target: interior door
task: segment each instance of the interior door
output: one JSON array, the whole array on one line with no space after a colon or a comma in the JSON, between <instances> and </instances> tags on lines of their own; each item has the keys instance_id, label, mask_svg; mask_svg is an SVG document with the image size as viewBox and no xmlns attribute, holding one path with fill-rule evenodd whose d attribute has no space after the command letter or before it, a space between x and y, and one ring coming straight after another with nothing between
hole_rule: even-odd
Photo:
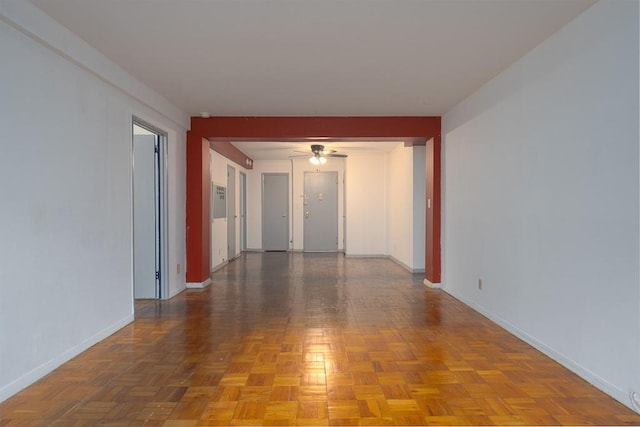
<instances>
[{"instance_id":1,"label":"interior door","mask_svg":"<svg viewBox=\"0 0 640 427\"><path fill-rule=\"evenodd\" d=\"M239 203L240 207L240 213L239 211L240 221L239 227L240 235L240 251L246 251L246 174L240 172L239 176L240 178L240 189L239 193L240 199Z\"/></svg>"},{"instance_id":2,"label":"interior door","mask_svg":"<svg viewBox=\"0 0 640 427\"><path fill-rule=\"evenodd\" d=\"M134 295L136 299L147 298L158 298L159 286L158 267L159 263L158 238L158 207L156 195L158 191L157 184L157 135L133 135L133 229L134 263Z\"/></svg>"},{"instance_id":3,"label":"interior door","mask_svg":"<svg viewBox=\"0 0 640 427\"><path fill-rule=\"evenodd\" d=\"M237 218L235 202L235 168L229 165L227 167L227 246L228 250L227 259L230 261L236 258L236 226Z\"/></svg>"},{"instance_id":4,"label":"interior door","mask_svg":"<svg viewBox=\"0 0 640 427\"><path fill-rule=\"evenodd\" d=\"M308 252L319 251L338 251L338 172L305 172L304 179L304 210L303 214L304 220L304 251Z\"/></svg>"},{"instance_id":5,"label":"interior door","mask_svg":"<svg viewBox=\"0 0 640 427\"><path fill-rule=\"evenodd\" d=\"M280 173L262 173L262 236L263 250L268 251L286 251L289 247L289 224L288 211L289 207L288 194L288 174Z\"/></svg>"}]
</instances>

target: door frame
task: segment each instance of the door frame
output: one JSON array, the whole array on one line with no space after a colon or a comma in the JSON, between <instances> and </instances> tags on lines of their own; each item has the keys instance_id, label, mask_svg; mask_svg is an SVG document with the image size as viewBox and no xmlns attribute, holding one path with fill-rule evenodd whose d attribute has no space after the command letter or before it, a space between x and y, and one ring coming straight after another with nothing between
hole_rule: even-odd
<instances>
[{"instance_id":1,"label":"door frame","mask_svg":"<svg viewBox=\"0 0 640 427\"><path fill-rule=\"evenodd\" d=\"M168 137L167 132L134 115L130 123L131 134L130 159L131 217L131 282L132 302L135 301L133 268L135 264L134 253L134 216L133 211L134 207L133 194L133 151L134 137L133 130L135 125L157 135L157 142L158 152L155 177L157 190L156 199L156 213L157 217L156 236L156 258L160 264L156 266L158 277L156 292L156 299L169 299L168 274L168 169L167 165Z\"/></svg>"}]
</instances>

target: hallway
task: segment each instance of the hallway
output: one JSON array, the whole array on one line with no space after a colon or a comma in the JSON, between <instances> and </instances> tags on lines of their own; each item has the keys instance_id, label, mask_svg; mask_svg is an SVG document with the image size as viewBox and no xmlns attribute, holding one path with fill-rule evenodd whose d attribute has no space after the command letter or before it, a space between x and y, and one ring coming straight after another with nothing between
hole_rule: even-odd
<instances>
[{"instance_id":1,"label":"hallway","mask_svg":"<svg viewBox=\"0 0 640 427\"><path fill-rule=\"evenodd\" d=\"M136 303L135 321L0 405L0 426L259 425L412 425L435 424L513 425L640 424L639 416L444 292L423 287L421 275L412 275L387 259L345 258L339 254L248 253L212 275L213 284L203 290L188 290L167 301L144 301Z\"/></svg>"}]
</instances>

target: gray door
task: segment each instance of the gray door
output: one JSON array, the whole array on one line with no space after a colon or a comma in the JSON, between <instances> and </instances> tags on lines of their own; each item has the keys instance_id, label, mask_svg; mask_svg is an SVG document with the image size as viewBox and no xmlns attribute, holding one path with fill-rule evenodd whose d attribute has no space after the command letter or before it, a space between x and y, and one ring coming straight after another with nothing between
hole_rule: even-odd
<instances>
[{"instance_id":1,"label":"gray door","mask_svg":"<svg viewBox=\"0 0 640 427\"><path fill-rule=\"evenodd\" d=\"M240 221L239 227L240 235L240 250L245 252L246 248L246 174L240 172L239 176L240 178L240 189L239 193L240 199L240 213L239 211Z\"/></svg>"},{"instance_id":2,"label":"gray door","mask_svg":"<svg viewBox=\"0 0 640 427\"><path fill-rule=\"evenodd\" d=\"M158 190L157 168L157 135L134 135L133 140L133 218L134 274L134 298L158 298L159 286L158 288L159 244L158 221L159 221L157 197Z\"/></svg>"},{"instance_id":3,"label":"gray door","mask_svg":"<svg viewBox=\"0 0 640 427\"><path fill-rule=\"evenodd\" d=\"M338 172L305 172L304 179L305 188L304 193L304 251L337 251L338 247Z\"/></svg>"},{"instance_id":4,"label":"gray door","mask_svg":"<svg viewBox=\"0 0 640 427\"><path fill-rule=\"evenodd\" d=\"M268 251L285 251L289 249L288 192L288 174L280 173L262 173L262 238L263 250Z\"/></svg>"},{"instance_id":5,"label":"gray door","mask_svg":"<svg viewBox=\"0 0 640 427\"><path fill-rule=\"evenodd\" d=\"M236 222L237 218L235 204L235 168L229 165L227 167L227 242L228 250L227 259L230 261L236 257Z\"/></svg>"}]
</instances>

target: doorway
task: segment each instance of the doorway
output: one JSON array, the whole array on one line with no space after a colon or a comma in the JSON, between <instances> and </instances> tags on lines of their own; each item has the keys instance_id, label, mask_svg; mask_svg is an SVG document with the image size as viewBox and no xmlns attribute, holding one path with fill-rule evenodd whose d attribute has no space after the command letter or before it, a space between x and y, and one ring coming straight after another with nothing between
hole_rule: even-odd
<instances>
[{"instance_id":1,"label":"doorway","mask_svg":"<svg viewBox=\"0 0 640 427\"><path fill-rule=\"evenodd\" d=\"M284 173L262 173L262 246L264 251L287 251L289 247L289 228L288 211L289 202L288 197L289 191L288 174Z\"/></svg>"},{"instance_id":2,"label":"doorway","mask_svg":"<svg viewBox=\"0 0 640 427\"><path fill-rule=\"evenodd\" d=\"M168 294L167 284L165 280L166 252L166 227L167 223L166 188L166 167L165 158L167 137L164 132L134 117L132 127L132 196L133 222L132 226L133 266L133 293L135 299L156 299L165 298Z\"/></svg>"},{"instance_id":3,"label":"doorway","mask_svg":"<svg viewBox=\"0 0 640 427\"><path fill-rule=\"evenodd\" d=\"M304 252L338 251L338 172L304 172L304 201L303 205L304 231Z\"/></svg>"},{"instance_id":4,"label":"doorway","mask_svg":"<svg viewBox=\"0 0 640 427\"><path fill-rule=\"evenodd\" d=\"M236 222L237 218L235 202L236 202L235 179L235 168L228 164L227 169L227 259L229 262L235 259L237 255L236 252Z\"/></svg>"},{"instance_id":5,"label":"doorway","mask_svg":"<svg viewBox=\"0 0 640 427\"><path fill-rule=\"evenodd\" d=\"M240 248L241 252L245 252L247 247L246 240L246 184L247 186L246 174L240 171L239 175L240 185L239 192L240 202L239 200L240 213L239 211L240 219L239 229L240 235Z\"/></svg>"}]
</instances>

